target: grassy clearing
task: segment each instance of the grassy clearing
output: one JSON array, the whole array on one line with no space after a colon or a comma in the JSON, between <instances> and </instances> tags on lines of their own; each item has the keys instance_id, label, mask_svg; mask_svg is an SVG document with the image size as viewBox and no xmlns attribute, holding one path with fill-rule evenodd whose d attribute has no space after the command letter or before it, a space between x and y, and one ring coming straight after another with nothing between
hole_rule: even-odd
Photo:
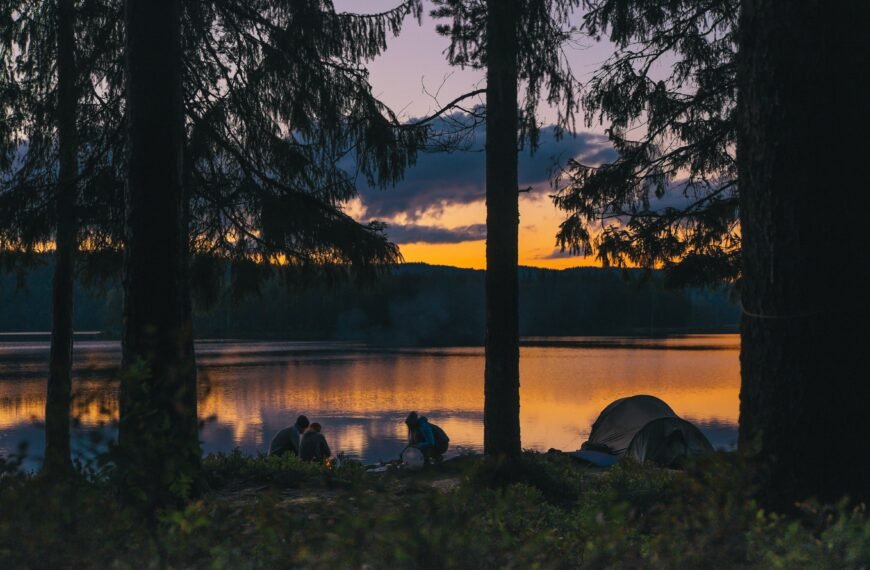
<instances>
[{"instance_id":1,"label":"grassy clearing","mask_svg":"<svg viewBox=\"0 0 870 570\"><path fill-rule=\"evenodd\" d=\"M366 474L358 464L346 464L336 470L299 462L293 458L246 457L240 454L210 456L205 462L209 491L181 510L163 513L157 525L148 525L115 498L109 482L93 476L81 478L72 488L60 492L29 476L8 473L0 479L0 559L4 568L72 567L81 568L520 568L702 567L861 568L870 564L870 523L863 509L810 505L789 516L765 513L752 501L752 479L733 457L721 455L682 473L625 463L605 473L583 468L564 456L527 453L512 482L496 481L478 458L462 458L419 473Z\"/></svg>"}]
</instances>

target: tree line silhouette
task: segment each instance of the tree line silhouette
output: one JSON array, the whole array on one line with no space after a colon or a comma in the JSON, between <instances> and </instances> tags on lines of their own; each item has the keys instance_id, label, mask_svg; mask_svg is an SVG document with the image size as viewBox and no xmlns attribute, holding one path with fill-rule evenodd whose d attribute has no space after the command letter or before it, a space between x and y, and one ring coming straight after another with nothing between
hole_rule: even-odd
<instances>
[{"instance_id":1,"label":"tree line silhouette","mask_svg":"<svg viewBox=\"0 0 870 570\"><path fill-rule=\"evenodd\" d=\"M481 345L485 333L484 271L403 263L374 281L362 285L347 281L329 283L319 278L303 284L279 274L257 282L256 291L238 290L233 285L240 279L227 264L218 287L213 284L200 295L194 286L193 305L194 330L199 338L230 338L302 340L349 340L391 345ZM670 288L663 274L634 270L584 268L560 271L521 267L519 278L519 331L521 336L563 336L605 334L661 334L669 332L736 332L740 314L732 289ZM48 331L51 323L51 267L47 263L29 272L20 289L13 275L0 276L0 331ZM120 337L123 290L117 280L76 286L76 331L99 331L102 339Z\"/></svg>"}]
</instances>

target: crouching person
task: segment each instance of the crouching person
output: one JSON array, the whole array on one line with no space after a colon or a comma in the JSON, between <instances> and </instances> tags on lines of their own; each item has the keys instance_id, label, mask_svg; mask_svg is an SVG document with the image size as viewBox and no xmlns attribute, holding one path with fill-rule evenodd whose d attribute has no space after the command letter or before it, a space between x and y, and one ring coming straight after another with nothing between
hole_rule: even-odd
<instances>
[{"instance_id":1,"label":"crouching person","mask_svg":"<svg viewBox=\"0 0 870 570\"><path fill-rule=\"evenodd\" d=\"M408 444L418 448L423 454L427 461L434 458L439 459L447 450L449 446L449 438L442 428L429 422L425 416L420 416L413 410L408 416L405 421L408 428Z\"/></svg>"},{"instance_id":2,"label":"crouching person","mask_svg":"<svg viewBox=\"0 0 870 570\"><path fill-rule=\"evenodd\" d=\"M300 458L304 461L311 461L322 462L330 458L331 452L325 437L321 432L321 424L314 422L308 428L302 437L300 445Z\"/></svg>"}]
</instances>

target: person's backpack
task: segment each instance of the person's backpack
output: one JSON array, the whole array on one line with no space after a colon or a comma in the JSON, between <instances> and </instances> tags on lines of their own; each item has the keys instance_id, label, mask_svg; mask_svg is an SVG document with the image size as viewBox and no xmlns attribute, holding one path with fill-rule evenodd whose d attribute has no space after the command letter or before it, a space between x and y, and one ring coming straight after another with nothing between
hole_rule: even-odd
<instances>
[{"instance_id":1,"label":"person's backpack","mask_svg":"<svg viewBox=\"0 0 870 570\"><path fill-rule=\"evenodd\" d=\"M432 431L435 442L436 449L443 450L439 453L443 453L447 448L449 442L449 438L444 430L438 426L430 423L430 427Z\"/></svg>"}]
</instances>

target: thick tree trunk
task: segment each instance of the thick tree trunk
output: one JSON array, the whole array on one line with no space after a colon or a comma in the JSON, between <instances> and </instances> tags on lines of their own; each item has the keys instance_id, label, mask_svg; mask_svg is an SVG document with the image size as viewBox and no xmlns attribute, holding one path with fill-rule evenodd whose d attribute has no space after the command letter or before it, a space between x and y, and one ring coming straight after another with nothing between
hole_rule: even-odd
<instances>
[{"instance_id":1,"label":"thick tree trunk","mask_svg":"<svg viewBox=\"0 0 870 570\"><path fill-rule=\"evenodd\" d=\"M519 414L518 258L518 165L517 36L518 0L489 0L487 4L487 98L486 189L487 221L486 322L485 359L484 450L488 456L510 459L517 457L521 453Z\"/></svg>"},{"instance_id":2,"label":"thick tree trunk","mask_svg":"<svg viewBox=\"0 0 870 570\"><path fill-rule=\"evenodd\" d=\"M783 2L771 0L743 0L740 27L738 154L744 258L740 438L742 448L758 451L768 470L762 495L774 506L783 507L811 496L827 500L847 494L856 499L870 498L870 462L866 461L870 438L866 410L870 397L866 358L867 294L870 272L865 224L870 201L864 169L869 149L866 139L870 124L865 107L870 98L869 84L858 77L870 64L870 4L866 0Z\"/></svg>"},{"instance_id":3,"label":"thick tree trunk","mask_svg":"<svg viewBox=\"0 0 870 570\"><path fill-rule=\"evenodd\" d=\"M119 440L120 459L129 492L139 493L155 506L176 502L198 476L200 457L197 426L196 374L192 349L192 334L187 276L187 222L182 177L184 130L180 28L181 0L128 0L126 7L127 39L127 91L129 163L126 190L125 299L123 329L123 367Z\"/></svg>"},{"instance_id":4,"label":"thick tree trunk","mask_svg":"<svg viewBox=\"0 0 870 570\"><path fill-rule=\"evenodd\" d=\"M51 475L61 475L71 470L70 443L71 369L72 369L74 261L77 245L77 140L76 111L77 105L74 21L75 16L73 0L58 0L56 19L58 91L57 112L58 119L59 177L55 200L56 246L53 282L51 343L45 417L46 435L44 473Z\"/></svg>"}]
</instances>

